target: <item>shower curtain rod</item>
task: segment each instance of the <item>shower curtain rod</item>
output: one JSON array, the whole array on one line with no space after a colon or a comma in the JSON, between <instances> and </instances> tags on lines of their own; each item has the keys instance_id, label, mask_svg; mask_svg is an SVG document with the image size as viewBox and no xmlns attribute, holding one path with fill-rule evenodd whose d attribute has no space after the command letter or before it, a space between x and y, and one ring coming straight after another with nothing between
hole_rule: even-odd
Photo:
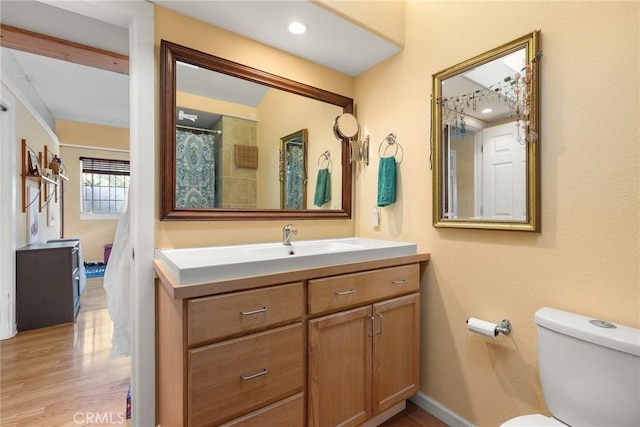
<instances>
[{"instance_id":1,"label":"shower curtain rod","mask_svg":"<svg viewBox=\"0 0 640 427\"><path fill-rule=\"evenodd\" d=\"M192 127L178 124L176 127L179 128L192 130L204 132L213 133L221 136L222 132L223 131L219 130L215 130L200 128Z\"/></svg>"}]
</instances>

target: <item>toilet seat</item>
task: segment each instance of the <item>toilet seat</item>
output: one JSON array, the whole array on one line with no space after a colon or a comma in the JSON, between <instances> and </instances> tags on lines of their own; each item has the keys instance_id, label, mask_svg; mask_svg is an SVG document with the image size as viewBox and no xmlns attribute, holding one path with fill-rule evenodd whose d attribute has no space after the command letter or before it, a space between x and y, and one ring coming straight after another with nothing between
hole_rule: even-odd
<instances>
[{"instance_id":1,"label":"toilet seat","mask_svg":"<svg viewBox=\"0 0 640 427\"><path fill-rule=\"evenodd\" d=\"M531 414L529 415L525 415L513 418L500 425L500 427L567 427L567 425L556 419L551 417L547 417L540 414Z\"/></svg>"}]
</instances>

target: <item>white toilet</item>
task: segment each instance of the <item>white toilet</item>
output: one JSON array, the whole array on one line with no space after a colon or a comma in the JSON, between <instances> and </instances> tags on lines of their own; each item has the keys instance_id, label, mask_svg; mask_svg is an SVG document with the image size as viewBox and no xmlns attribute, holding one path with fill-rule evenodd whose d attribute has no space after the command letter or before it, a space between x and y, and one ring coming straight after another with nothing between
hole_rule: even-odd
<instances>
[{"instance_id":1,"label":"white toilet","mask_svg":"<svg viewBox=\"0 0 640 427\"><path fill-rule=\"evenodd\" d=\"M536 414L520 416L506 421L501 427L531 426L586 427L636 427L640 426L640 330L551 308L542 308L535 313L538 334L537 339L540 379L546 405L553 417Z\"/></svg>"}]
</instances>

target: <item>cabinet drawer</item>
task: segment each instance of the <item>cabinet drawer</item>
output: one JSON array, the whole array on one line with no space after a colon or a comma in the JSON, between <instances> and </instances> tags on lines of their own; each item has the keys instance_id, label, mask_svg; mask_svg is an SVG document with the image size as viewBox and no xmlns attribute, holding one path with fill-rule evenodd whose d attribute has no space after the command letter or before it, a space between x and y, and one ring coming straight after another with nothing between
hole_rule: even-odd
<instances>
[{"instance_id":1,"label":"cabinet drawer","mask_svg":"<svg viewBox=\"0 0 640 427\"><path fill-rule=\"evenodd\" d=\"M193 426L208 425L216 425L233 419L266 406L302 390L304 361L303 356L303 330L301 322L243 337L195 349L189 351L188 384L187 388L189 405L188 411L189 425Z\"/></svg>"},{"instance_id":2,"label":"cabinet drawer","mask_svg":"<svg viewBox=\"0 0 640 427\"><path fill-rule=\"evenodd\" d=\"M187 302L188 342L189 347L221 340L230 337L254 332L301 319L303 308L303 289L300 282L289 284L210 297L192 299Z\"/></svg>"},{"instance_id":3,"label":"cabinet drawer","mask_svg":"<svg viewBox=\"0 0 640 427\"><path fill-rule=\"evenodd\" d=\"M222 427L240 426L245 427L263 427L267 426L282 427L303 427L304 405L303 393L299 393L295 395L242 417L234 420L221 426Z\"/></svg>"},{"instance_id":4,"label":"cabinet drawer","mask_svg":"<svg viewBox=\"0 0 640 427\"><path fill-rule=\"evenodd\" d=\"M419 263L402 266L312 280L309 281L309 313L312 315L344 309L362 304L412 292L419 289Z\"/></svg>"}]
</instances>

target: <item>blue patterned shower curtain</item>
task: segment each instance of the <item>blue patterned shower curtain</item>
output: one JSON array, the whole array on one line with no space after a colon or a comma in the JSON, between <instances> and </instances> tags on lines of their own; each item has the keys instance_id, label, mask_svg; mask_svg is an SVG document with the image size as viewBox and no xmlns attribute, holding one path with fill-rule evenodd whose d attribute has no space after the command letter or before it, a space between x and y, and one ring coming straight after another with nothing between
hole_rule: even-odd
<instances>
[{"instance_id":1,"label":"blue patterned shower curtain","mask_svg":"<svg viewBox=\"0 0 640 427\"><path fill-rule=\"evenodd\" d=\"M215 183L216 179L214 135L210 133L196 130L176 129L176 208L215 208Z\"/></svg>"}]
</instances>

